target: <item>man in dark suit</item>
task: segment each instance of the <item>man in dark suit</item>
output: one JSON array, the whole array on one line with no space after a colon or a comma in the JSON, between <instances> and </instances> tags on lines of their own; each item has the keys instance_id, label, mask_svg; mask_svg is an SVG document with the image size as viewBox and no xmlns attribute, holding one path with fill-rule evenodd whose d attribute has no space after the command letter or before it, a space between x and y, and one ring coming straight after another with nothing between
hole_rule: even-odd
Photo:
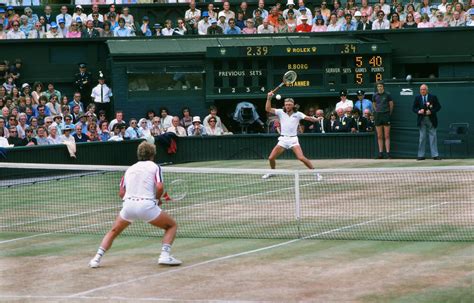
<instances>
[{"instance_id":1,"label":"man in dark suit","mask_svg":"<svg viewBox=\"0 0 474 303\"><path fill-rule=\"evenodd\" d=\"M342 108L338 108L336 111L337 115L336 122L337 120L337 124L335 126L336 132L348 132L350 131L350 127L352 124L351 118L346 116L343 109Z\"/></svg>"},{"instance_id":2,"label":"man in dark suit","mask_svg":"<svg viewBox=\"0 0 474 303\"><path fill-rule=\"evenodd\" d=\"M419 135L420 133L419 142L418 155L417 160L425 160L426 139L428 134L429 139L431 156L432 156L434 160L440 160L437 145L437 136L436 129L438 124L437 113L441 108L441 106L436 96L428 93L428 87L425 83L420 86L420 95L416 96L412 108L413 112L417 114L417 125L419 128Z\"/></svg>"},{"instance_id":3,"label":"man in dark suit","mask_svg":"<svg viewBox=\"0 0 474 303\"><path fill-rule=\"evenodd\" d=\"M88 20L86 24L86 29L83 30L80 37L88 39L89 38L99 38L100 36L100 34L98 30L94 28L94 24L92 20Z\"/></svg>"},{"instance_id":4,"label":"man in dark suit","mask_svg":"<svg viewBox=\"0 0 474 303\"><path fill-rule=\"evenodd\" d=\"M44 9L44 13L41 16L45 18L46 24L51 24L51 22L56 21L56 15L55 17L52 13L52 9L50 5L46 5Z\"/></svg>"},{"instance_id":5,"label":"man in dark suit","mask_svg":"<svg viewBox=\"0 0 474 303\"><path fill-rule=\"evenodd\" d=\"M369 18L365 12L363 13L362 14L361 20L357 25L357 30L371 30L372 28L372 23L369 19Z\"/></svg>"},{"instance_id":6,"label":"man in dark suit","mask_svg":"<svg viewBox=\"0 0 474 303\"><path fill-rule=\"evenodd\" d=\"M93 12L92 14L92 18L93 28L97 29L98 28L104 29L104 24L103 22L99 20L99 13L97 12Z\"/></svg>"},{"instance_id":7,"label":"man in dark suit","mask_svg":"<svg viewBox=\"0 0 474 303\"><path fill-rule=\"evenodd\" d=\"M319 120L314 125L313 133L326 133L330 132L331 127L329 119L325 118L324 116L324 112L322 109L318 109L316 112L316 118Z\"/></svg>"},{"instance_id":8,"label":"man in dark suit","mask_svg":"<svg viewBox=\"0 0 474 303\"><path fill-rule=\"evenodd\" d=\"M92 87L92 75L91 73L87 71L87 67L85 63L80 63L78 64L79 68L79 72L75 74L74 78L75 80L74 85L75 83L75 88L76 92L79 92L82 97L82 101L86 104L82 105L86 107L90 103L90 99L89 97L91 93ZM82 112L86 108L81 108Z\"/></svg>"},{"instance_id":9,"label":"man in dark suit","mask_svg":"<svg viewBox=\"0 0 474 303\"><path fill-rule=\"evenodd\" d=\"M368 126L368 120L364 117L360 115L360 112L358 108L354 108L352 112L352 122L351 131L352 133L367 132Z\"/></svg>"}]
</instances>

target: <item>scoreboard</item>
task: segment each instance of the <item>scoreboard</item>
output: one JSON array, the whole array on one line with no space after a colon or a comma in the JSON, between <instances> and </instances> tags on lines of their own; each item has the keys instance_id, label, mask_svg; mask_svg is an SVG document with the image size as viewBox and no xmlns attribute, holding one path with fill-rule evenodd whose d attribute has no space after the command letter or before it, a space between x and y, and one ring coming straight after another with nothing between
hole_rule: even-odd
<instances>
[{"instance_id":1,"label":"scoreboard","mask_svg":"<svg viewBox=\"0 0 474 303\"><path fill-rule=\"evenodd\" d=\"M376 82L390 78L391 72L391 44L384 42L352 42L350 43L325 43L310 45L266 45L227 47L208 47L206 55L206 99L256 98L265 97L266 93L282 81L282 75L289 70L295 71L299 77L291 86L292 96L308 96L329 94L338 91L343 88L350 89L372 89ZM290 87L285 86L281 90L284 94Z\"/></svg>"}]
</instances>

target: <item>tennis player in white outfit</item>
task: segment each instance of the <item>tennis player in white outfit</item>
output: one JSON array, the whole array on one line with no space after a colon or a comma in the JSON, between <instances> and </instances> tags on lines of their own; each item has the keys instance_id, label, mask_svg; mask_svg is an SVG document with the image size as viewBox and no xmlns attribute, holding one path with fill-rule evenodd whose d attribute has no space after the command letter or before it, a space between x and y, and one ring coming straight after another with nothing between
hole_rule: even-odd
<instances>
[{"instance_id":1,"label":"tennis player in white outfit","mask_svg":"<svg viewBox=\"0 0 474 303\"><path fill-rule=\"evenodd\" d=\"M274 95L272 91L268 93L265 108L267 112L277 115L280 121L281 127L281 135L278 139L278 142L272 151L269 157L269 161L271 169L275 169L276 165L276 158L288 149L292 149L297 159L304 163L304 165L310 169L314 169L312 163L304 155L298 140L297 131L301 119L313 122L319 121L317 119L306 115L300 112L294 110L294 101L291 97L284 100L284 109L276 109L271 107L271 101ZM274 175L271 174L266 174L261 178L267 179ZM315 175L317 180L320 181L323 177L317 173Z\"/></svg>"},{"instance_id":2,"label":"tennis player in white outfit","mask_svg":"<svg viewBox=\"0 0 474 303\"><path fill-rule=\"evenodd\" d=\"M162 250L157 264L170 265L180 265L182 262L171 255L171 246L174 240L177 230L177 226L173 218L162 210L157 204L163 193L163 179L161 168L153 162L156 152L156 146L147 142L142 142L137 149L138 162L129 168L128 168L123 177L120 186L119 195L123 200L123 207L116 219L112 229L105 235L95 256L89 263L90 268L96 268L100 266L100 262L102 257L111 246L115 238L135 220L143 220L155 226L165 230L162 242Z\"/></svg>"}]
</instances>

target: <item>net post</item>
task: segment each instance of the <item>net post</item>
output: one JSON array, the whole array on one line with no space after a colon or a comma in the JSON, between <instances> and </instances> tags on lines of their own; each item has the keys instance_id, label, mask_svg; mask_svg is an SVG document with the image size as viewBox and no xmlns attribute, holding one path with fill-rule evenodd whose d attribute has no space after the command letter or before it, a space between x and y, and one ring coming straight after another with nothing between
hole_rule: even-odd
<instances>
[{"instance_id":1,"label":"net post","mask_svg":"<svg viewBox=\"0 0 474 303\"><path fill-rule=\"evenodd\" d=\"M299 239L301 237L300 226L300 220L301 216L300 209L300 176L298 172L295 172L294 178L295 194L295 217L298 230L298 235Z\"/></svg>"}]
</instances>

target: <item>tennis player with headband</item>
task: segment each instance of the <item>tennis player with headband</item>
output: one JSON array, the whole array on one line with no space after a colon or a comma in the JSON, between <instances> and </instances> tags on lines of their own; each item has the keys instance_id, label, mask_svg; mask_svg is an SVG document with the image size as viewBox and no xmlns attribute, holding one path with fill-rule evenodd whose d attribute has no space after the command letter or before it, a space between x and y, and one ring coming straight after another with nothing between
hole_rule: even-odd
<instances>
[{"instance_id":1,"label":"tennis player with headband","mask_svg":"<svg viewBox=\"0 0 474 303\"><path fill-rule=\"evenodd\" d=\"M177 225L172 217L160 209L156 202L159 201L163 193L163 179L161 168L153 162L156 154L156 146L147 142L142 142L138 147L137 152L138 162L127 169L121 181L120 186L119 195L123 200L123 207L116 219L111 230L105 235L95 256L89 263L90 268L96 268L100 266L101 259L107 250L110 249L115 238L135 220L143 220L157 227L165 230L162 242L162 247L161 254L158 260L158 264L169 265L179 265L183 262L173 257L170 253L172 244L174 240L177 230Z\"/></svg>"},{"instance_id":2,"label":"tennis player with headband","mask_svg":"<svg viewBox=\"0 0 474 303\"><path fill-rule=\"evenodd\" d=\"M317 122L318 118L313 118L295 110L294 100L291 98L286 98L284 101L284 109L276 109L271 107L271 101L274 95L274 91L270 91L267 96L265 110L270 113L277 115L280 121L281 127L281 135L278 139L278 143L273 149L269 157L269 161L271 169L275 169L276 165L276 158L288 149L292 149L297 159L304 163L304 165L310 169L314 169L312 163L304 155L298 140L297 131L301 119L313 122ZM316 172L315 176L318 181L322 180L322 176ZM261 177L267 179L273 176L272 174L266 174Z\"/></svg>"}]
</instances>

